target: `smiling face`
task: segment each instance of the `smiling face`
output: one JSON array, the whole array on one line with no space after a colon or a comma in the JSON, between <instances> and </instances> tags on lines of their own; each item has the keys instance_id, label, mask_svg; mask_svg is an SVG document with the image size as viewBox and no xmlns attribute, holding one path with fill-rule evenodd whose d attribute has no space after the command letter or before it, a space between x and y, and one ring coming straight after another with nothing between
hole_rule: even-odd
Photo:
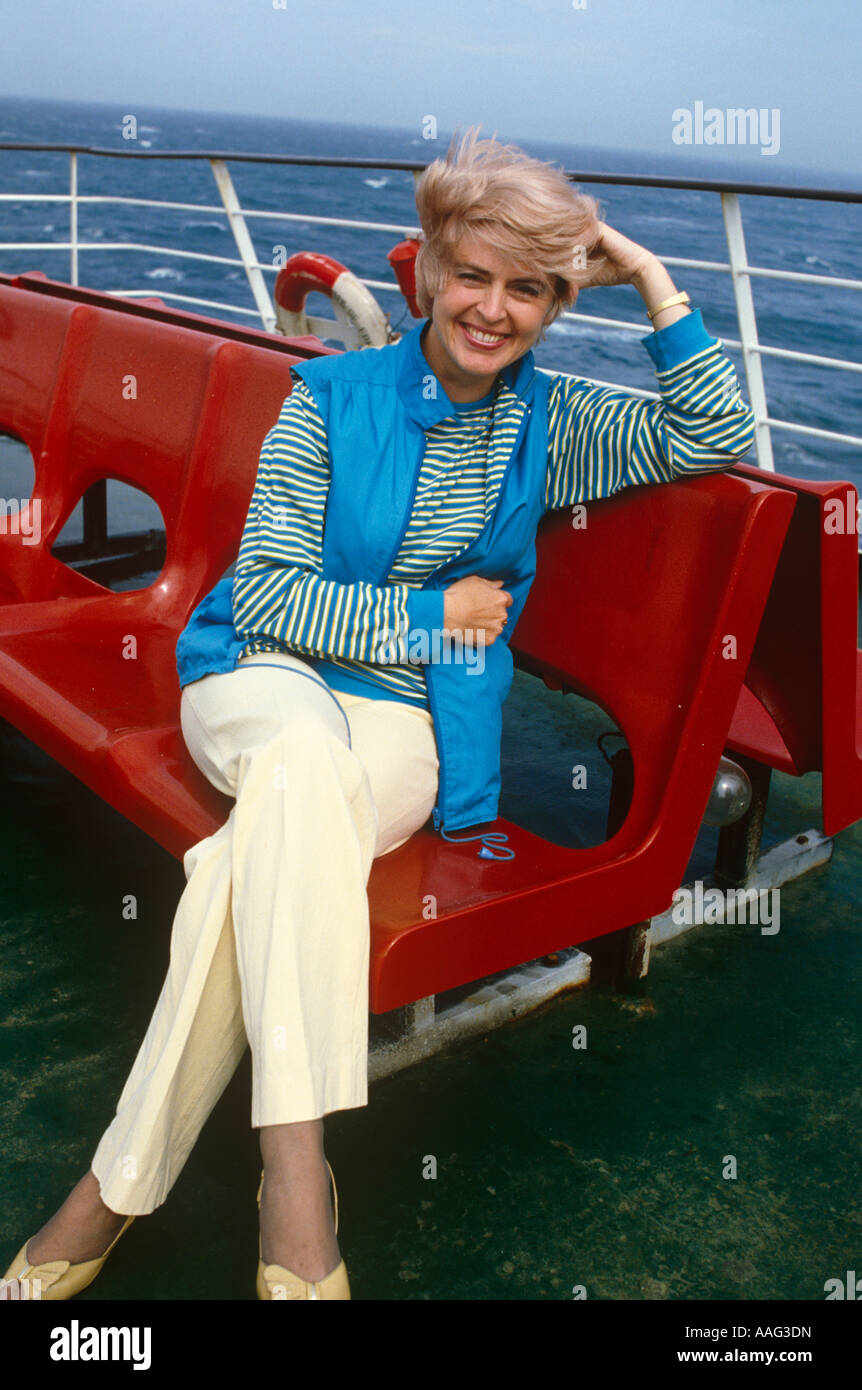
<instances>
[{"instance_id":1,"label":"smiling face","mask_svg":"<svg viewBox=\"0 0 862 1390\"><path fill-rule=\"evenodd\" d=\"M477 400L490 392L499 371L521 357L536 343L555 299L543 279L527 266L513 264L479 237L465 234L454 249L446 285L434 298L431 322L422 345L426 359L452 402Z\"/></svg>"}]
</instances>

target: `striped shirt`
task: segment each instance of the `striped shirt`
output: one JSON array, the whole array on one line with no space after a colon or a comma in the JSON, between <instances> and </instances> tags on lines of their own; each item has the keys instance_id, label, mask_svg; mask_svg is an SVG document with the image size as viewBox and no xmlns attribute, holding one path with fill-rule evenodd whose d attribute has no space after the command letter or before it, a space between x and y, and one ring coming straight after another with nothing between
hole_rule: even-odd
<instances>
[{"instance_id":1,"label":"striped shirt","mask_svg":"<svg viewBox=\"0 0 862 1390\"><path fill-rule=\"evenodd\" d=\"M480 401L454 405L454 414L426 431L426 445L408 525L385 586L344 584L322 578L322 538L329 479L329 459L325 426L310 390L298 379L264 445L235 570L233 590L234 624L245 644L241 655L284 650L308 657L334 688L429 707L422 665L394 662L389 639L409 632L408 598L436 569L460 555L482 531L494 510L518 428L517 418L506 424L495 418L495 396L513 395L499 377L495 391ZM548 466L544 509L562 508L609 496L627 486L659 482L731 466L749 446L751 415L741 397L733 366L714 343L678 364L657 372L662 400L644 400L574 378L553 375L548 401Z\"/></svg>"}]
</instances>

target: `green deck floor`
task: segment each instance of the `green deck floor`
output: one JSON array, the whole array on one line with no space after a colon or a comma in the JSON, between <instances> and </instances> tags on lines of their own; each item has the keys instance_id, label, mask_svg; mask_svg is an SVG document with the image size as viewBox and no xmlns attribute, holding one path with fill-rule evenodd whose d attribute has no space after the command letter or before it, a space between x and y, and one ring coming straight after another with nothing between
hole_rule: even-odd
<instances>
[{"instance_id":1,"label":"green deck floor","mask_svg":"<svg viewBox=\"0 0 862 1390\"><path fill-rule=\"evenodd\" d=\"M753 926L706 925L654 951L649 975L630 998L583 989L534 1015L373 1086L368 1107L327 1118L327 1151L339 1185L342 1248L356 1299L570 1300L577 1284L594 1300L824 1299L824 1281L862 1268L859 859L862 825L839 835L831 865L781 889L781 932L765 937ZM181 866L13 732L0 735L0 1020L0 1233L4 1264L47 1218L87 1168L130 1068L164 978L173 912L184 882ZM126 1235L98 1280L79 1300L253 1299L257 1254L255 1192L260 1163L250 1120L250 1065L248 1052L165 1204ZM588 705L550 694L519 673L506 712L503 814L569 842L598 840L609 778L593 739L610 721ZM765 846L818 824L818 777L773 779ZM708 873L716 832L703 832L687 877ZM590 792L571 791L571 767L588 763ZM571 1048L573 1025L588 1027L588 1049ZM123 919L123 898L137 897L138 920ZM438 1178L422 1179L426 1155L437 1157ZM737 1159L736 1180L721 1176L727 1154Z\"/></svg>"}]
</instances>

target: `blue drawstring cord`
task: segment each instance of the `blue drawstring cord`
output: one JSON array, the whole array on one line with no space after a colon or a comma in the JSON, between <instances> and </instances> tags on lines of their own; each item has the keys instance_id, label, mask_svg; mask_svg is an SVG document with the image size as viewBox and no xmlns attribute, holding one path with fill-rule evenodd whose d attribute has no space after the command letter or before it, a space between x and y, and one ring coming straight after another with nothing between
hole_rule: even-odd
<instances>
[{"instance_id":1,"label":"blue drawstring cord","mask_svg":"<svg viewBox=\"0 0 862 1390\"><path fill-rule=\"evenodd\" d=\"M440 828L441 837L453 844L466 843L478 840L482 841L482 848L477 852L477 856L484 859L503 860L516 858L514 849L505 846L509 836L503 832L487 832L477 835L467 836L457 839L446 833L444 829ZM492 845L501 852L496 852Z\"/></svg>"},{"instance_id":2,"label":"blue drawstring cord","mask_svg":"<svg viewBox=\"0 0 862 1390\"><path fill-rule=\"evenodd\" d=\"M247 658L240 658L234 669L256 669L263 666L284 671L310 679L330 696L344 719L347 731L347 746L352 752L351 730L347 714L331 688L315 674L298 670L294 667L284 665L280 663L252 661Z\"/></svg>"}]
</instances>

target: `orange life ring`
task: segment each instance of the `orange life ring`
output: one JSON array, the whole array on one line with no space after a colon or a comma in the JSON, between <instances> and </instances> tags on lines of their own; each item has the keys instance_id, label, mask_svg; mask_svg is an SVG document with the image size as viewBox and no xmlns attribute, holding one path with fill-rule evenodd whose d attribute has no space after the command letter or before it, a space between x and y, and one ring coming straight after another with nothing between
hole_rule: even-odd
<instances>
[{"instance_id":1,"label":"orange life ring","mask_svg":"<svg viewBox=\"0 0 862 1390\"><path fill-rule=\"evenodd\" d=\"M424 316L417 303L416 294L415 261L421 244L418 238L408 238L397 244L386 256L392 266L402 293L414 318L420 318Z\"/></svg>"},{"instance_id":2,"label":"orange life ring","mask_svg":"<svg viewBox=\"0 0 862 1390\"><path fill-rule=\"evenodd\" d=\"M325 336L340 338L347 349L382 346L394 340L388 319L371 293L352 272L336 260L321 253L299 252L290 257L277 276L274 293L278 330L286 336L304 336L314 333L322 322L312 323L305 311L305 301L310 292L322 292L331 299L336 317L336 331Z\"/></svg>"}]
</instances>

